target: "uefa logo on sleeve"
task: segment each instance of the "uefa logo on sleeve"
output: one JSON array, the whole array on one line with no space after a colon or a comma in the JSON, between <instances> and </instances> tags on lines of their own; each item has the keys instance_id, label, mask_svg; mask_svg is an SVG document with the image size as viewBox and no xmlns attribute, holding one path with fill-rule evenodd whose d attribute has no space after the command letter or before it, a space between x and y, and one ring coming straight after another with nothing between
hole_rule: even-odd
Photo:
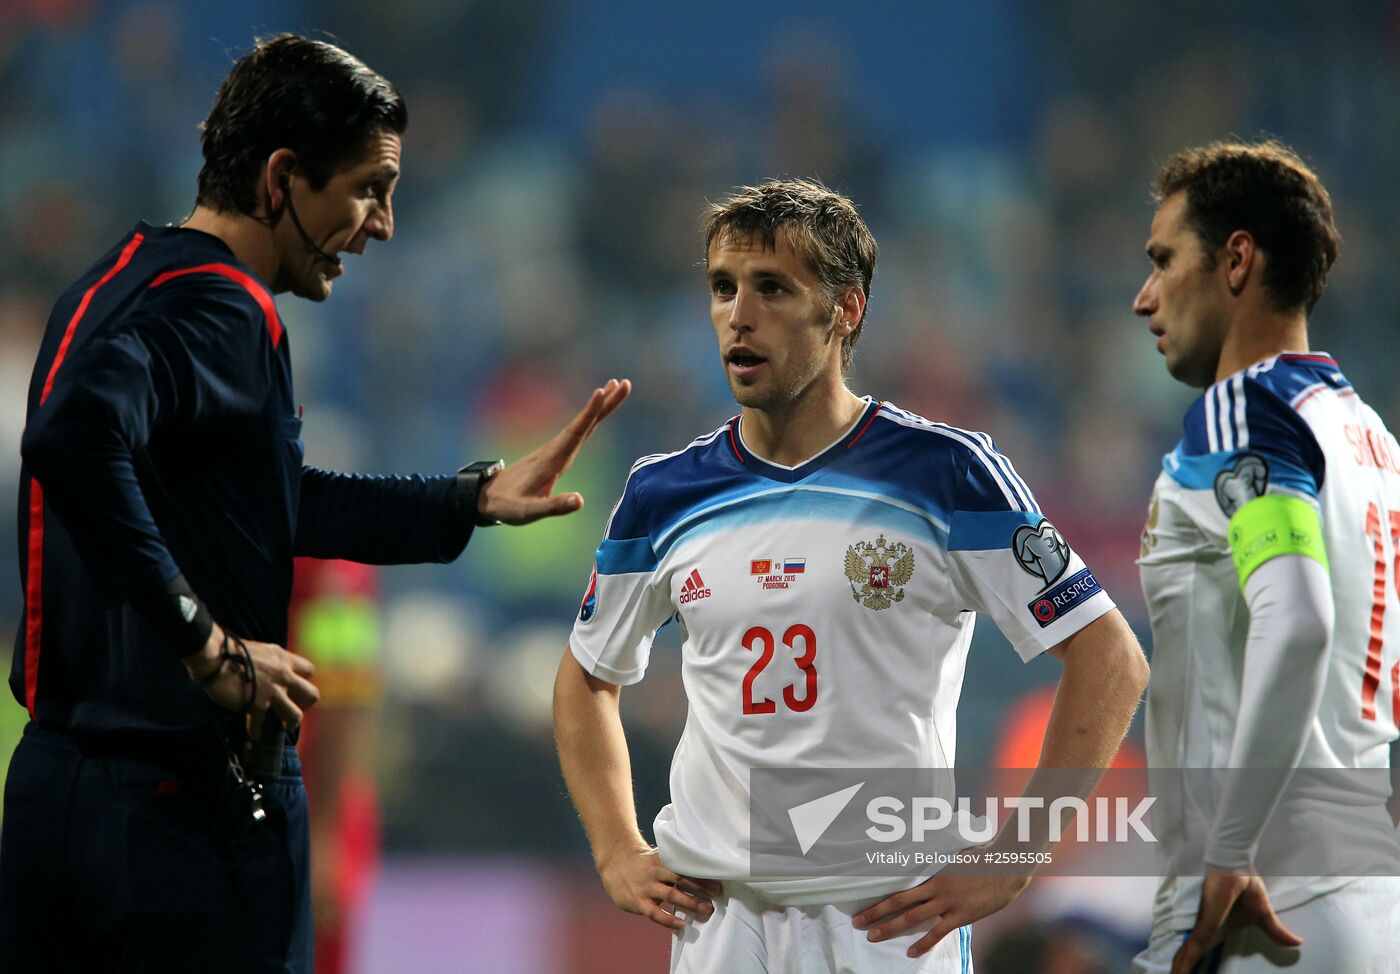
<instances>
[{"instance_id":1,"label":"uefa logo on sleeve","mask_svg":"<svg viewBox=\"0 0 1400 974\"><path fill-rule=\"evenodd\" d=\"M1057 613L1057 609L1052 601L1048 599L1041 599L1032 606L1032 611L1038 622L1045 624L1053 621Z\"/></svg>"}]
</instances>

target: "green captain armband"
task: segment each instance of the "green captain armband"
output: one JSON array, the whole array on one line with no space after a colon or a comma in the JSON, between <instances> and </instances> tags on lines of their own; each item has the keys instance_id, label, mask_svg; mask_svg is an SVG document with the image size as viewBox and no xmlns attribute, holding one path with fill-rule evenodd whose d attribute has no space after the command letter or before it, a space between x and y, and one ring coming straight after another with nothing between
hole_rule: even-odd
<instances>
[{"instance_id":1,"label":"green captain armband","mask_svg":"<svg viewBox=\"0 0 1400 974\"><path fill-rule=\"evenodd\" d=\"M1299 554L1315 559L1326 569L1328 565L1319 514L1312 506L1298 497L1276 494L1268 494L1249 501L1230 518L1228 536L1234 562L1242 592L1249 577L1264 563L1280 555Z\"/></svg>"}]
</instances>

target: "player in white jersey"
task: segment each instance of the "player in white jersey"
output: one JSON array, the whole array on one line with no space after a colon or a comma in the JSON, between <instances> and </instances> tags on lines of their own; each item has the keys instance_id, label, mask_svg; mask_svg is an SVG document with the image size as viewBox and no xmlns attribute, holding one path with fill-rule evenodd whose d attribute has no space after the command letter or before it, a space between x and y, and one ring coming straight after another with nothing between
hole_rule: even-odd
<instances>
[{"instance_id":1,"label":"player in white jersey","mask_svg":"<svg viewBox=\"0 0 1400 974\"><path fill-rule=\"evenodd\" d=\"M1183 439L1165 459L1152 499L1139 562L1154 635L1146 746L1151 768L1385 769L1400 717L1400 578L1400 447L1331 357L1309 351L1306 317L1321 294L1339 243L1327 191L1292 150L1270 143L1220 143L1183 152L1164 165L1156 180L1157 211L1146 250L1154 267L1136 299L1174 378L1206 390L1187 413ZM1286 774L1237 779L1187 776L1161 798L1152 818L1164 864L1197 863L1196 875L1166 874L1159 885L1151 944L1136 960L1136 972L1324 971L1352 974L1399 970L1400 886L1395 877L1394 829L1384 807L1388 786L1364 800L1363 771L1345 792L1313 794L1296 771L1283 825L1301 850L1325 841L1340 850L1332 876L1256 876L1255 854L1289 778ZM1358 879L1369 862L1386 876Z\"/></svg>"},{"instance_id":2,"label":"player in white jersey","mask_svg":"<svg viewBox=\"0 0 1400 974\"><path fill-rule=\"evenodd\" d=\"M562 766L606 889L618 905L676 931L671 960L674 973L969 971L969 923L1011 902L1027 877L753 877L750 870L749 775L756 768L949 768L954 760L955 715L976 611L990 614L1025 659L1050 651L1065 665L1042 759L1046 767L1103 768L1120 743L1147 677L1142 652L1106 593L1037 507L1033 495L986 435L954 429L847 390L843 377L864 316L876 245L851 202L815 183L789 180L747 189L713 208L705 236L712 314L726 373L743 413L677 453L642 458L634 467L596 555L595 571L556 680L556 731ZM639 831L618 704L619 689L643 678L655 630L674 617L681 627L688 719L671 768L671 801L655 819L655 850Z\"/></svg>"}]
</instances>

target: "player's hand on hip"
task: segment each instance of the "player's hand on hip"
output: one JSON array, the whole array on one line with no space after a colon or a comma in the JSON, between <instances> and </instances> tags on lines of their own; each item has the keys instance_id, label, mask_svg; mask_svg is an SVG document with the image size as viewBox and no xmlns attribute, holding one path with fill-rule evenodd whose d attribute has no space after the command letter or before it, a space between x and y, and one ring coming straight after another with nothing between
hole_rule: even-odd
<instances>
[{"instance_id":1,"label":"player's hand on hip","mask_svg":"<svg viewBox=\"0 0 1400 974\"><path fill-rule=\"evenodd\" d=\"M939 874L908 890L894 894L858 913L853 919L855 928L866 931L870 941L883 941L900 935L932 920L934 926L908 949L907 955L912 958L924 955L946 936L961 926L972 923L1003 908L1015 899L1030 881L1028 876L1000 875L952 876Z\"/></svg>"},{"instance_id":2,"label":"player's hand on hip","mask_svg":"<svg viewBox=\"0 0 1400 974\"><path fill-rule=\"evenodd\" d=\"M702 920L713 914L712 898L724 892L719 882L680 875L666 868L660 861L658 851L648 846L643 845L615 855L597 865L606 890L617 906L628 912L644 916L666 929L681 930L687 925L685 919L666 909L663 904Z\"/></svg>"},{"instance_id":3,"label":"player's hand on hip","mask_svg":"<svg viewBox=\"0 0 1400 974\"><path fill-rule=\"evenodd\" d=\"M1274 911L1262 880L1256 875L1208 874L1204 877L1201 901L1195 926L1174 956L1170 974L1189 974L1200 960L1230 933L1251 926L1257 926L1276 943L1286 947L1299 947L1303 941L1283 924Z\"/></svg>"},{"instance_id":4,"label":"player's hand on hip","mask_svg":"<svg viewBox=\"0 0 1400 974\"><path fill-rule=\"evenodd\" d=\"M585 505L582 496L575 492L551 496L557 481L571 465L580 449L600 423L616 410L631 392L631 381L612 379L601 389L595 389L585 406L566 427L550 440L520 460L507 466L483 485L478 497L478 509L485 517L511 525L527 524L545 517L563 515L577 511Z\"/></svg>"},{"instance_id":5,"label":"player's hand on hip","mask_svg":"<svg viewBox=\"0 0 1400 974\"><path fill-rule=\"evenodd\" d=\"M269 712L288 729L298 726L305 710L319 700L319 690L309 681L316 669L310 660L292 653L275 644L229 637L216 623L204 648L183 661L189 674L215 703L229 710L248 712L252 737L259 737L262 724Z\"/></svg>"}]
</instances>

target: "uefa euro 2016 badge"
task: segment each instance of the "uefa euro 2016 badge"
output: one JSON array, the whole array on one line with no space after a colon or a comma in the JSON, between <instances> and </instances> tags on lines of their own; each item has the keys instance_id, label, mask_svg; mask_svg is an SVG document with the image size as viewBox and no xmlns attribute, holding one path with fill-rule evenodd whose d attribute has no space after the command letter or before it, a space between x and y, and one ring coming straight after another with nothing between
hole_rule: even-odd
<instances>
[{"instance_id":1,"label":"uefa euro 2016 badge","mask_svg":"<svg viewBox=\"0 0 1400 974\"><path fill-rule=\"evenodd\" d=\"M589 586L580 607L579 618L582 622L587 623L595 616L597 608L597 568L595 562L590 579Z\"/></svg>"},{"instance_id":2,"label":"uefa euro 2016 badge","mask_svg":"<svg viewBox=\"0 0 1400 974\"><path fill-rule=\"evenodd\" d=\"M914 553L912 548L901 542L890 542L881 534L874 543L860 542L849 547L845 559L845 575L850 583L854 600L873 610L883 610L904 599L903 587L911 580L914 567Z\"/></svg>"}]
</instances>

